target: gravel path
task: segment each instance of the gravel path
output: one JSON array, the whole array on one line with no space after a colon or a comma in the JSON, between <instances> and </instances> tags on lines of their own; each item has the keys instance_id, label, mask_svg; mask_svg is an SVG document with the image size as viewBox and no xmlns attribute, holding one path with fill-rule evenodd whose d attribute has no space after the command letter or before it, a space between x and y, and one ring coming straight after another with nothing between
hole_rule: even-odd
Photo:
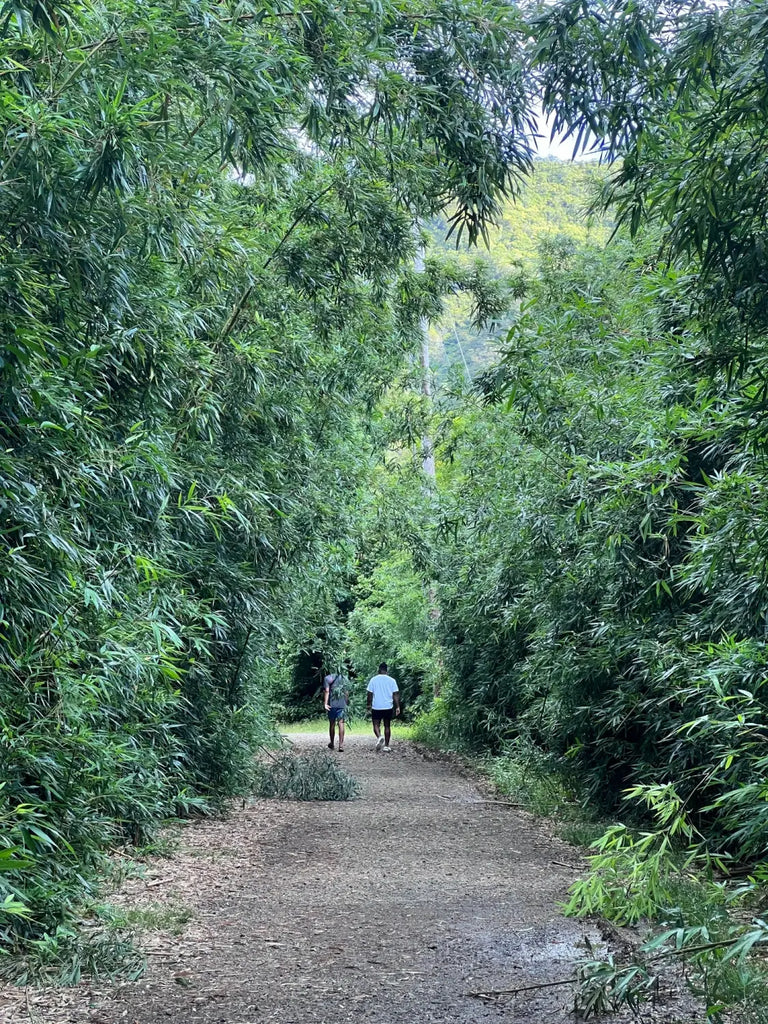
<instances>
[{"instance_id":1,"label":"gravel path","mask_svg":"<svg viewBox=\"0 0 768 1024\"><path fill-rule=\"evenodd\" d=\"M587 954L586 938L601 945L594 928L560 917L556 907L580 869L576 852L552 836L546 825L517 810L487 801L479 788L442 761L427 760L408 744L396 744L391 754L375 754L369 735L349 735L342 759L363 786L363 798L347 803L281 803L258 801L224 819L186 826L179 851L170 859L154 861L145 879L127 882L117 901L158 911L191 910L192 916L179 935L158 931L144 933L150 968L139 982L26 995L26 1003L0 997L0 1016L7 1020L75 1024L335 1024L354 1020L376 1024L466 1024L493 1021L563 1024L573 1022L571 986L537 989L487 1003L467 993L521 987L569 977L574 961ZM323 736L291 737L304 746L322 746ZM680 1014L646 1019L689 1020Z\"/></svg>"}]
</instances>

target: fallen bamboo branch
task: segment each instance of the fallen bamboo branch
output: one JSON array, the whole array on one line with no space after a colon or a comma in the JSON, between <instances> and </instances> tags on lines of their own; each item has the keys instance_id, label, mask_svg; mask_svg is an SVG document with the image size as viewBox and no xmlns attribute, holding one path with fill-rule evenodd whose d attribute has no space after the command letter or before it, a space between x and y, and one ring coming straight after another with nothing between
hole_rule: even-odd
<instances>
[{"instance_id":1,"label":"fallen bamboo branch","mask_svg":"<svg viewBox=\"0 0 768 1024\"><path fill-rule=\"evenodd\" d=\"M487 799L483 799L476 802L501 806L505 806L520 809L524 809L524 805L515 802Z\"/></svg>"},{"instance_id":2,"label":"fallen bamboo branch","mask_svg":"<svg viewBox=\"0 0 768 1024\"><path fill-rule=\"evenodd\" d=\"M532 984L511 989L478 991L464 993L465 996L482 999L492 999L508 995L515 995L523 992L571 984L579 980L576 975L553 982ZM696 946L665 951L649 959L652 962L670 956L701 952L713 949L726 947L735 944L736 939L707 943Z\"/></svg>"},{"instance_id":3,"label":"fallen bamboo branch","mask_svg":"<svg viewBox=\"0 0 768 1024\"><path fill-rule=\"evenodd\" d=\"M687 947L683 946L672 949L664 950L653 956L649 957L648 963L671 956L683 956L685 955L725 948L735 945L740 939L740 935L733 938L715 941ZM758 940L752 945L757 946L762 946L766 945L766 940Z\"/></svg>"},{"instance_id":4,"label":"fallen bamboo branch","mask_svg":"<svg viewBox=\"0 0 768 1024\"><path fill-rule=\"evenodd\" d=\"M547 988L560 986L573 983L578 980L575 975L569 978L547 983L538 983L519 987L511 989L479 991L463 993L464 995L475 998L484 999L492 999L501 996L518 994L524 992Z\"/></svg>"},{"instance_id":5,"label":"fallen bamboo branch","mask_svg":"<svg viewBox=\"0 0 768 1024\"><path fill-rule=\"evenodd\" d=\"M33 1014L30 1001L29 992L28 986L25 986L25 1000L27 1015L29 1020L32 1024L36 1024L37 1019L37 1015Z\"/></svg>"},{"instance_id":6,"label":"fallen bamboo branch","mask_svg":"<svg viewBox=\"0 0 768 1024\"><path fill-rule=\"evenodd\" d=\"M579 979L576 975L553 982L532 984L511 989L478 991L464 993L465 996L482 999L492 999L508 995L514 995L524 992L576 983ZM696 946L665 951L651 958L651 961L662 959L669 956L682 955L726 947L734 944L737 940L733 939L716 942L706 943Z\"/></svg>"}]
</instances>

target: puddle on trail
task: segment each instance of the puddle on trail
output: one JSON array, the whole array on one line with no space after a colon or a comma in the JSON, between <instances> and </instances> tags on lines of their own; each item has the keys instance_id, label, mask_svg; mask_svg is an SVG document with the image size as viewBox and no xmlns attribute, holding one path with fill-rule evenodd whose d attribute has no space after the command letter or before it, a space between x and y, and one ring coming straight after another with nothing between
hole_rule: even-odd
<instances>
[{"instance_id":1,"label":"puddle on trail","mask_svg":"<svg viewBox=\"0 0 768 1024\"><path fill-rule=\"evenodd\" d=\"M572 967L582 960L602 958L608 954L608 946L595 927L584 922L565 919L557 919L545 924L514 929L499 929L476 927L458 941L462 943L466 954L467 938L470 939L476 967L493 967L525 971L526 976L549 977L554 969Z\"/></svg>"},{"instance_id":2,"label":"puddle on trail","mask_svg":"<svg viewBox=\"0 0 768 1024\"><path fill-rule=\"evenodd\" d=\"M572 965L581 960L586 959L603 958L608 952L607 945L596 928L588 926L580 922L559 921L543 928L526 929L517 933L514 939L515 945L514 957L521 967L530 968L543 967L554 963L559 964Z\"/></svg>"}]
</instances>

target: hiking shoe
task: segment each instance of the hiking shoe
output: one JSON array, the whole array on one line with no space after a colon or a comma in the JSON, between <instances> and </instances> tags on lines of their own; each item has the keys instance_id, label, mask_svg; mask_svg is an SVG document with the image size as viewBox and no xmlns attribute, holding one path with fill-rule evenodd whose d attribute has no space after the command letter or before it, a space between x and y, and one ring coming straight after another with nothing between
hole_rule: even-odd
<instances>
[{"instance_id":1,"label":"hiking shoe","mask_svg":"<svg viewBox=\"0 0 768 1024\"><path fill-rule=\"evenodd\" d=\"M327 745L328 749L333 750L334 748L334 744L332 743L328 743Z\"/></svg>"},{"instance_id":2,"label":"hiking shoe","mask_svg":"<svg viewBox=\"0 0 768 1024\"><path fill-rule=\"evenodd\" d=\"M386 745L382 747L382 752L391 752L391 747L387 745Z\"/></svg>"},{"instance_id":3,"label":"hiking shoe","mask_svg":"<svg viewBox=\"0 0 768 1024\"><path fill-rule=\"evenodd\" d=\"M379 752L384 746L384 737L380 736L377 740L375 747L376 752Z\"/></svg>"}]
</instances>

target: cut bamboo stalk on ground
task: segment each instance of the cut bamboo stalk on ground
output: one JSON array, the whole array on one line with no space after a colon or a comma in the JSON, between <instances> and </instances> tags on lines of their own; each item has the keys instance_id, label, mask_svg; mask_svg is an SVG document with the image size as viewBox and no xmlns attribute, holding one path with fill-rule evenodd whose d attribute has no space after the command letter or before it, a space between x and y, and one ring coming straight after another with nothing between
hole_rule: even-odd
<instances>
[{"instance_id":1,"label":"cut bamboo stalk on ground","mask_svg":"<svg viewBox=\"0 0 768 1024\"><path fill-rule=\"evenodd\" d=\"M524 992L571 984L577 981L577 977L573 976L568 978L546 983L538 983L510 989L505 989L478 991L463 993L467 996L474 998L490 1000L509 995L515 995Z\"/></svg>"}]
</instances>

